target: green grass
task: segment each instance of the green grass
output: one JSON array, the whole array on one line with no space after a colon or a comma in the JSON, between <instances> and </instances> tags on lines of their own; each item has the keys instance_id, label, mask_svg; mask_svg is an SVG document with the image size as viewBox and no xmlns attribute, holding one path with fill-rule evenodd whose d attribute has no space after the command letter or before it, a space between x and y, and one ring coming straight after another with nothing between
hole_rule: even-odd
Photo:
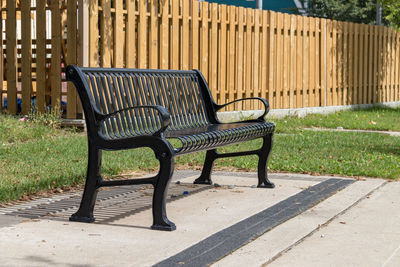
<instances>
[{"instance_id":1,"label":"green grass","mask_svg":"<svg viewBox=\"0 0 400 267\"><path fill-rule=\"evenodd\" d=\"M54 135L59 135L60 133L58 132L56 127L49 127L43 123L39 123L32 121L20 121L10 116L0 115L0 145L6 146L15 144L16 143L22 143L34 140L46 139Z\"/></svg>"},{"instance_id":2,"label":"green grass","mask_svg":"<svg viewBox=\"0 0 400 267\"><path fill-rule=\"evenodd\" d=\"M379 177L393 179L400 178L400 138L377 134L364 133L362 134L327 132L296 131L291 134L276 134L274 144L269 165L269 168L274 171L282 171L306 173L327 174L335 174L349 176L360 176ZM257 161L255 156L250 161L248 157L239 157L237 158L219 159L216 163L217 167L232 167L256 171L257 166ZM228 152L240 150L245 150L250 148L255 149L261 146L261 140L255 140L246 143L242 143L222 148L220 151ZM178 159L178 163L185 164L191 164L196 166L202 163L203 157L196 155L189 158L184 156Z\"/></svg>"},{"instance_id":3,"label":"green grass","mask_svg":"<svg viewBox=\"0 0 400 267\"><path fill-rule=\"evenodd\" d=\"M291 117L286 117L288 118L274 120L277 125L277 131L287 131L295 128L314 127L333 128L342 127L345 129L359 129L370 130L393 131L400 131L400 108L387 108L375 107L375 108L363 110L360 109L352 111L343 111L326 115L316 114L309 115L303 118Z\"/></svg>"},{"instance_id":4,"label":"green grass","mask_svg":"<svg viewBox=\"0 0 400 267\"><path fill-rule=\"evenodd\" d=\"M5 133L0 136L0 202L17 199L24 194L31 194L56 188L62 188L83 183L86 171L87 157L87 143L86 136L69 130L65 131L49 125L48 120L30 120L20 121L10 116L0 115L0 132ZM150 150L142 149L141 151L135 150L104 153L104 162L102 170L105 176L111 176L129 169L151 170L156 168L157 164Z\"/></svg>"},{"instance_id":5,"label":"green grass","mask_svg":"<svg viewBox=\"0 0 400 267\"><path fill-rule=\"evenodd\" d=\"M37 120L19 121L13 117L0 115L0 203L18 199L25 194L31 194L56 188L64 188L74 185L80 185L84 183L87 160L87 145L86 136L81 133L59 129L47 120ZM306 118L302 119L286 118L282 120L277 120L278 132L275 136L273 149L269 165L270 170L306 173L377 177L396 179L400 178L400 138L374 133L324 132L307 131L299 128L317 125L322 117L316 115L315 119ZM104 152L102 171L103 175L107 177L131 170L136 171L152 171L158 169L158 163L155 159L154 154L150 149L137 149L125 151ZM220 159L216 161L216 169L224 168L256 171L258 159L254 156L242 157ZM200 169L203 163L205 153L201 152L176 158L176 167L181 168ZM364 118L362 111L357 111L355 115L342 113L333 118L331 114L323 118L325 125L334 125L335 118L342 118L342 126L351 125L354 115ZM231 151L255 149L261 146L261 140L254 140L249 142L224 147L220 151ZM396 130L398 126L394 123L399 119L387 111L380 110L384 115L392 118L392 122L385 120L386 124L391 126L384 130ZM366 117L376 114L377 110L365 112Z\"/></svg>"}]
</instances>

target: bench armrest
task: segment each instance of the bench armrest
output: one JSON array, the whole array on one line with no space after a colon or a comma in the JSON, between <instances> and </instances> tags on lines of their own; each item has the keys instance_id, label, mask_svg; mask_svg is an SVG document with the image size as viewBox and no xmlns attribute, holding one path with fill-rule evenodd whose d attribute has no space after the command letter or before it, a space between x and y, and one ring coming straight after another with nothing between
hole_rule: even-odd
<instances>
[{"instance_id":1,"label":"bench armrest","mask_svg":"<svg viewBox=\"0 0 400 267\"><path fill-rule=\"evenodd\" d=\"M144 109L151 109L156 110L161 123L161 128L152 135L159 135L166 130L166 129L170 124L170 114L168 110L162 106L154 105L144 105L142 106L136 106L123 109L117 111L106 115L100 115L100 123L121 113L133 110Z\"/></svg>"},{"instance_id":2,"label":"bench armrest","mask_svg":"<svg viewBox=\"0 0 400 267\"><path fill-rule=\"evenodd\" d=\"M228 103L221 105L217 105L217 111L227 106L236 102L248 100L257 100L261 101L264 105L264 113L256 120L260 120L264 121L265 120L264 118L267 114L269 111L269 104L267 100L263 98L259 97L250 97L248 98L238 99Z\"/></svg>"}]
</instances>

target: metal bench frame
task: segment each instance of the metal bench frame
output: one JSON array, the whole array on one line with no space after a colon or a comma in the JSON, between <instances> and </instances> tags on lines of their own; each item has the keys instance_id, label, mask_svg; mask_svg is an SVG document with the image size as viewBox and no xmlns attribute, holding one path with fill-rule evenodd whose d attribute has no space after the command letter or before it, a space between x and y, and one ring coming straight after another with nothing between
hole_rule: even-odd
<instances>
[{"instance_id":1,"label":"metal bench frame","mask_svg":"<svg viewBox=\"0 0 400 267\"><path fill-rule=\"evenodd\" d=\"M210 177L214 161L219 158L252 155L258 155L258 188L273 188L274 184L269 181L267 175L267 164L271 149L275 124L264 121L269 109L269 103L263 98L245 98L222 105L215 104L205 79L198 70L188 71L121 69L85 68L69 65L66 74L67 80L73 82L81 100L86 122L88 141L88 162L86 183L79 210L70 217L70 221L91 222L95 221L93 212L99 187L141 184L150 184L154 186L153 205L152 203L153 221L152 229L172 231L176 229L175 224L168 220L166 213L166 203L167 189L174 170L174 156L207 149L204 167L199 178L195 180L194 184L213 184ZM102 150L120 150L147 147L152 149L160 163L158 175L150 178L117 180L103 180L100 173L102 157ZM261 101L266 111L259 118L235 123L221 123L217 117L217 111L232 103L251 99ZM217 147L263 137L263 143L260 149L251 151L228 153L217 153ZM174 148L166 138L176 138L182 142L182 147Z\"/></svg>"}]
</instances>

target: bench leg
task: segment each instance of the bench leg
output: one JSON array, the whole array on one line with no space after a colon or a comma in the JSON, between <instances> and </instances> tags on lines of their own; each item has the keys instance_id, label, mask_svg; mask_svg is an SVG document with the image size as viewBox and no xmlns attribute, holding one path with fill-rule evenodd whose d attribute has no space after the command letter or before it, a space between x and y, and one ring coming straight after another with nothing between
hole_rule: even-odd
<instances>
[{"instance_id":1,"label":"bench leg","mask_svg":"<svg viewBox=\"0 0 400 267\"><path fill-rule=\"evenodd\" d=\"M259 155L258 168L258 186L256 187L263 188L273 188L275 187L274 183L270 182L267 175L267 165L269 156L271 151L273 140L273 133L263 137L263 144L259 152L258 157Z\"/></svg>"},{"instance_id":2,"label":"bench leg","mask_svg":"<svg viewBox=\"0 0 400 267\"><path fill-rule=\"evenodd\" d=\"M97 185L99 180L101 180L100 172L101 168L101 161L102 155L101 150L97 149L95 146L91 145L89 140L89 151L88 166L86 182L79 210L75 213L69 218L70 221L74 221L90 223L95 221L93 214L93 212L96 200L98 189Z\"/></svg>"},{"instance_id":3,"label":"bench leg","mask_svg":"<svg viewBox=\"0 0 400 267\"><path fill-rule=\"evenodd\" d=\"M203 168L200 177L195 180L194 183L195 184L205 184L210 185L212 184L211 175L212 169L214 162L217 157L217 154L216 149L211 149L213 150L209 150L206 152L206 156Z\"/></svg>"},{"instance_id":4,"label":"bench leg","mask_svg":"<svg viewBox=\"0 0 400 267\"><path fill-rule=\"evenodd\" d=\"M167 191L171 178L173 174L174 166L174 160L172 156L159 156L160 165L160 169L154 191L153 198L153 224L150 228L157 230L172 231L176 229L176 227L174 223L168 220L166 213L166 203Z\"/></svg>"}]
</instances>

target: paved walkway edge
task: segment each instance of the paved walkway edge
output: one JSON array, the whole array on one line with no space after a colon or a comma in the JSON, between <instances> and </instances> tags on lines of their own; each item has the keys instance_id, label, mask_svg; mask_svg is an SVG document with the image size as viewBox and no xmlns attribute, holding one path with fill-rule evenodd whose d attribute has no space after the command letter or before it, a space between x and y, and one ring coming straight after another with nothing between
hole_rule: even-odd
<instances>
[{"instance_id":1,"label":"paved walkway edge","mask_svg":"<svg viewBox=\"0 0 400 267\"><path fill-rule=\"evenodd\" d=\"M310 114L328 114L337 112L341 111L363 109L367 109L377 107L381 107L396 108L400 107L400 101L396 101L394 102L389 102L370 104L360 104L337 106L311 107L301 108L279 109L271 109L267 115L267 119L283 118L287 116L305 117ZM264 110L254 110L250 111L236 111L218 112L218 118L224 121L234 121L240 119L251 117L263 114Z\"/></svg>"},{"instance_id":2,"label":"paved walkway edge","mask_svg":"<svg viewBox=\"0 0 400 267\"><path fill-rule=\"evenodd\" d=\"M313 127L309 128L303 128L303 130L316 131L321 131L340 132L348 132L367 133L373 133L384 134L392 136L400 136L400 132L396 131L390 131L372 130L353 129L331 128L324 128L316 127Z\"/></svg>"},{"instance_id":3,"label":"paved walkway edge","mask_svg":"<svg viewBox=\"0 0 400 267\"><path fill-rule=\"evenodd\" d=\"M382 180L371 180L364 181L357 181L346 188L307 211L278 226L252 242L246 245L212 265L213 266L225 266L245 264L247 266L255 266L266 265L272 262L283 254L301 243L310 236L317 232L336 218L354 207L374 192L384 186L389 182ZM259 252L264 250L264 254Z\"/></svg>"}]
</instances>

